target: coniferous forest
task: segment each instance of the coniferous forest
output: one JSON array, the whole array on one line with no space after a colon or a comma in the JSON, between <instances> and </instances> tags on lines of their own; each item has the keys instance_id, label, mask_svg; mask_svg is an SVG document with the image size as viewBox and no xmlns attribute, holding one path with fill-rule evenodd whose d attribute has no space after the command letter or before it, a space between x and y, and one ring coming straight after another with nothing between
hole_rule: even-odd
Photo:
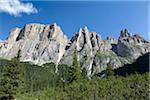
<instances>
[{"instance_id":1,"label":"coniferous forest","mask_svg":"<svg viewBox=\"0 0 150 100\"><path fill-rule=\"evenodd\" d=\"M148 62L149 54L146 54L138 59L137 61L130 65L125 65L124 67L113 70L112 70L110 66L104 71L102 73L95 75L89 79L86 75L86 72L84 68L81 72L80 68L80 64L78 63L76 55L74 55L74 59L72 65L73 66L63 65L59 65L58 67L58 71L59 72L55 73L55 64L53 63L48 63L41 66L34 65L28 62L20 62L20 50L17 55L13 59L9 60L1 59L0 62L0 100L14 100L12 99L21 100L148 100L149 98L149 72L148 70L149 64ZM125 74L120 74L120 73L124 73Z\"/></svg>"}]
</instances>

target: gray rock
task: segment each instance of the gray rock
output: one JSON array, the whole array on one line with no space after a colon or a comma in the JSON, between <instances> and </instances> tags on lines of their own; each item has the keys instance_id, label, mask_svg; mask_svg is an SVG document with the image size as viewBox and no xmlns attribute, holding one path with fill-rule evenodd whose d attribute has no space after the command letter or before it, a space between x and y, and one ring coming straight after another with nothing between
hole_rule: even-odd
<instances>
[{"instance_id":1,"label":"gray rock","mask_svg":"<svg viewBox=\"0 0 150 100\"><path fill-rule=\"evenodd\" d=\"M150 52L150 43L143 38L139 35L135 34L137 35L130 36L132 35L125 29L126 30L122 30L118 41L117 48L117 52L119 56L124 57L131 60L132 61L133 61L139 57L140 56L148 52Z\"/></svg>"},{"instance_id":2,"label":"gray rock","mask_svg":"<svg viewBox=\"0 0 150 100\"><path fill-rule=\"evenodd\" d=\"M99 73L107 68L108 64L112 66L113 69L120 67L126 64L130 63L136 59L140 56L148 52L150 52L150 45L149 41L147 41L138 34L132 36L127 29L121 31L119 39L117 40L111 37L107 37L107 39L103 40L102 39L100 35L99 35L95 32L90 32L87 27L81 28L69 41L67 38L64 34L59 26L55 23L51 24L52 25L37 24L33 23L35 24L29 24L25 25L22 29L20 28L15 28L11 30L10 35L7 40L3 41L0 41L0 58L4 58L9 59L13 58L15 56L19 49L21 50L21 60L25 62L26 61L32 62L35 64L41 65L46 63L53 62L56 64L56 72L58 64L66 64L70 66L71 66L73 61L74 51L77 50L77 59L79 62L81 66L81 71L84 67L87 71L87 76L90 77L94 75L95 74Z\"/></svg>"},{"instance_id":3,"label":"gray rock","mask_svg":"<svg viewBox=\"0 0 150 100\"><path fill-rule=\"evenodd\" d=\"M5 43L0 43L0 57L10 59L15 56L19 49L21 50L21 60L24 61L30 61L36 64L40 64L39 65L49 62L53 62L58 63L63 55L65 51L65 48L69 41L65 35L64 35L59 26L55 23L51 25L35 24L29 24L25 25L23 29L16 28L11 31L9 36Z\"/></svg>"},{"instance_id":4,"label":"gray rock","mask_svg":"<svg viewBox=\"0 0 150 100\"><path fill-rule=\"evenodd\" d=\"M75 34L70 41L72 42L68 45L68 46L66 51L60 62L61 64L65 64L72 65L73 57L74 50L77 49L77 56L81 66L81 69L86 68L86 69L88 73L87 75L90 77L95 74L100 72L106 69L109 63L111 65L113 69L123 66L125 64L131 63L132 61L132 59L136 59L143 54L147 53L145 52L150 52L149 50L150 44L148 41L144 40L141 36L137 35L131 36L127 29L121 31L121 33L119 39L117 40L111 37L107 37L107 39L106 40L102 40L100 36L96 33L95 32L91 32L86 28L88 27L83 27L85 28L81 28L78 33Z\"/></svg>"},{"instance_id":5,"label":"gray rock","mask_svg":"<svg viewBox=\"0 0 150 100\"><path fill-rule=\"evenodd\" d=\"M93 71L94 73L92 74L98 73L104 70L106 70L106 69L108 65L108 64L112 66L113 69L115 69L122 66L122 64L120 60L116 54L112 51L111 50L109 51L101 51L97 52L96 56L95 57L94 64L93 68L94 66Z\"/></svg>"},{"instance_id":6,"label":"gray rock","mask_svg":"<svg viewBox=\"0 0 150 100\"><path fill-rule=\"evenodd\" d=\"M118 42L118 40L113 38L112 36L108 36L106 39L106 41L107 41L111 44L117 44Z\"/></svg>"},{"instance_id":7,"label":"gray rock","mask_svg":"<svg viewBox=\"0 0 150 100\"><path fill-rule=\"evenodd\" d=\"M102 40L100 36L96 33L95 32L91 32L86 28L88 27L83 27L85 28L81 28L78 33L75 34L71 40L72 44L71 42L69 49L67 49L65 53L60 62L61 64L65 64L72 65L73 57L74 50L77 49L77 53L78 61L80 62L81 68L81 69L86 68L87 72L87 75L90 77L96 73L98 73L106 69L108 63L112 64L113 67L116 68L122 65L119 59L116 54L111 51L112 45L111 47L111 42L108 40ZM104 56L106 58L100 58L97 56L98 52L104 53L107 52L109 53ZM115 57L114 58L109 54L115 55Z\"/></svg>"}]
</instances>

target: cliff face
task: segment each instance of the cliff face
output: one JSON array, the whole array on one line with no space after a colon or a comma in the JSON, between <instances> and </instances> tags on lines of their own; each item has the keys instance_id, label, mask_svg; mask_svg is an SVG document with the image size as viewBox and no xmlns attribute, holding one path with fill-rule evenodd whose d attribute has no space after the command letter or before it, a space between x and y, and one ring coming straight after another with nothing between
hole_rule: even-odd
<instances>
[{"instance_id":1,"label":"cliff face","mask_svg":"<svg viewBox=\"0 0 150 100\"><path fill-rule=\"evenodd\" d=\"M102 38L95 32L90 32L87 27L83 27L85 28L81 28L78 33L74 34L76 35L72 37L70 46L68 50L65 53L60 63L67 64L67 65L71 65L73 60L73 54L75 49L77 49L77 53L78 61L80 62L81 68L81 69L86 68L89 77L90 76L94 74L99 72L106 69L108 64L111 63L111 65L115 68L116 68L122 65L119 59L115 53L111 50L112 48L110 40L102 40ZM115 57L110 57L113 56Z\"/></svg>"},{"instance_id":2,"label":"cliff face","mask_svg":"<svg viewBox=\"0 0 150 100\"><path fill-rule=\"evenodd\" d=\"M77 53L78 54L76 54L81 66L81 69L86 68L87 72L88 72L88 76L91 76L102 71L106 69L108 65L110 65L114 68L117 68L122 66L123 64L130 63L130 61L134 61L136 59L140 56L148 52L150 52L150 43L143 38L138 34L132 36L128 31L127 29L121 31L120 35L118 40L111 37L107 37L107 39L103 40L100 35L95 32L93 32L89 31L87 27L82 28L69 40L64 34L59 26L55 23L50 25L36 24L29 24L25 25L23 29L17 28L13 28L15 29L11 30L10 35L7 40L3 41L0 41L0 57L3 58L10 59L15 56L19 49L21 50L21 60L24 61L29 61L39 65L50 62L53 62L57 64L66 64L71 66L73 61L73 55L76 48Z\"/></svg>"},{"instance_id":3,"label":"cliff face","mask_svg":"<svg viewBox=\"0 0 150 100\"><path fill-rule=\"evenodd\" d=\"M140 56L148 52L150 52L150 43L147 41L142 37L138 34L133 35L133 36L129 33L127 29L123 30L122 30L118 41L117 48L117 52L119 56L125 57L133 61L134 60L138 58Z\"/></svg>"},{"instance_id":4,"label":"cliff face","mask_svg":"<svg viewBox=\"0 0 150 100\"><path fill-rule=\"evenodd\" d=\"M49 62L53 62L58 63L65 51L65 48L69 41L65 35L64 35L59 26L55 23L51 25L33 24L28 24L24 26L25 27L21 29L17 28L13 29L10 33L10 35L6 41L2 44L1 42L0 47L0 56L6 58L10 59L10 58L14 57L19 49L21 50L21 60L24 61L30 61L36 64L41 64Z\"/></svg>"}]
</instances>

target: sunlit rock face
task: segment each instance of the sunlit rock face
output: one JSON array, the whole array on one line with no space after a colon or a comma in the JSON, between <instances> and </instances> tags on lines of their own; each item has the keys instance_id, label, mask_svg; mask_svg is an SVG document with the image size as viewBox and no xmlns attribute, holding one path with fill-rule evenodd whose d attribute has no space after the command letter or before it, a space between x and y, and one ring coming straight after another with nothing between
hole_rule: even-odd
<instances>
[{"instance_id":1,"label":"sunlit rock face","mask_svg":"<svg viewBox=\"0 0 150 100\"><path fill-rule=\"evenodd\" d=\"M61 63L65 64L72 65L73 57L73 55L76 48L77 52L77 55L79 63L80 61L81 69L86 68L87 72L87 74L89 77L106 69L109 63L116 68L122 65L119 59L115 53L113 53L111 43L109 40L102 40L101 36L99 35L95 32L90 32L87 27L83 27L85 28L82 28L74 35L70 41L71 41L70 45L67 49L65 53L60 62ZM110 56L114 56L115 54L115 57L114 58ZM103 55L98 55L101 53Z\"/></svg>"},{"instance_id":2,"label":"sunlit rock face","mask_svg":"<svg viewBox=\"0 0 150 100\"><path fill-rule=\"evenodd\" d=\"M90 77L106 69L108 65L112 67L114 69L122 66L131 62L135 60L140 56L148 52L150 52L150 45L149 41L147 41L141 36L139 34L133 35L130 34L127 29L121 31L119 38L120 39L114 39L113 37L109 36L105 39L101 38L100 34L96 33L97 32L92 32L86 27L80 28L78 32L69 40L64 34L59 26L55 23L54 23L50 25L38 24L35 23L31 24L27 24L22 28L15 28L10 31L10 36L6 39L8 40L0 41L0 58L3 58L10 59L17 55L18 50L21 50L21 61L27 61L31 62L35 64L41 65L45 63L54 62L56 65L56 70L58 64L66 64L70 66L72 66L73 58L74 55L76 55L81 67L81 72L84 67L87 71L87 76Z\"/></svg>"},{"instance_id":3,"label":"sunlit rock face","mask_svg":"<svg viewBox=\"0 0 150 100\"><path fill-rule=\"evenodd\" d=\"M142 37L138 34L132 36L128 31L127 29L123 30L122 29L120 36L118 40L117 51L118 55L122 57L125 57L131 60L135 60L136 59L140 56L148 52L150 52L150 43L147 41Z\"/></svg>"},{"instance_id":4,"label":"sunlit rock face","mask_svg":"<svg viewBox=\"0 0 150 100\"><path fill-rule=\"evenodd\" d=\"M71 42L67 47L66 51L60 62L61 63L65 64L72 65L74 51L76 48L77 52L78 59L79 63L80 61L81 69L86 68L87 72L88 72L88 76L91 76L100 72L106 69L108 65L111 65L114 69L122 66L125 64L130 63L136 59L140 56L148 52L150 52L150 43L144 39L139 35L138 34L131 36L127 29L121 31L119 39L115 39L112 37L107 37L107 39L103 40L100 35L95 32L90 32L87 27L83 27L85 28L81 28L71 39Z\"/></svg>"},{"instance_id":5,"label":"sunlit rock face","mask_svg":"<svg viewBox=\"0 0 150 100\"><path fill-rule=\"evenodd\" d=\"M4 58L8 58L9 59L15 56L19 49L21 50L21 60L24 61L30 61L36 64L41 64L49 62L53 62L58 63L65 51L65 48L69 41L66 36L65 36L61 30L61 28L55 23L51 25L35 24L28 24L24 26L25 27L21 29L17 28L13 29L10 33L10 35L6 41L0 43L0 56Z\"/></svg>"}]
</instances>

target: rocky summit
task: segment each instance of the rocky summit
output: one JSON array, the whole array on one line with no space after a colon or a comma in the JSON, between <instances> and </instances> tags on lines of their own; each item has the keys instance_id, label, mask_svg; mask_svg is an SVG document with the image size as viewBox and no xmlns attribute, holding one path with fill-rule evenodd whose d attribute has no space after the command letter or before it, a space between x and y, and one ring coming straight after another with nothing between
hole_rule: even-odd
<instances>
[{"instance_id":1,"label":"rocky summit","mask_svg":"<svg viewBox=\"0 0 150 100\"><path fill-rule=\"evenodd\" d=\"M65 51L65 48L69 41L65 35L63 33L60 27L55 23L51 25L35 24L28 24L23 27L25 28L19 29L21 28L16 28L12 30L11 29L10 35L6 41L4 41L0 42L0 55L1 57L10 59L10 58L14 57L19 49L21 50L21 60L24 61L30 61L34 63L34 64L38 64L40 65L45 63L52 62L58 63L63 55Z\"/></svg>"},{"instance_id":2,"label":"rocky summit","mask_svg":"<svg viewBox=\"0 0 150 100\"><path fill-rule=\"evenodd\" d=\"M102 71L106 69L108 65L111 65L114 69L122 66L125 64L130 63L134 61L140 56L148 52L150 52L150 42L146 40L139 34L131 35L131 34L127 29L121 30L120 35L118 39L114 39L113 37L109 36L105 39L102 39L99 33L89 31L87 27L80 28L79 32L75 33L73 37L69 40L66 35L62 32L61 28L55 23L54 23L50 25L38 24L35 23L31 24L27 24L22 28L15 28L10 31L10 35L9 36L6 40L0 41L0 56L1 58L10 59L17 55L18 50L21 50L21 60L25 62L31 62L35 64L41 65L43 64L52 62L56 64L56 65L61 64L66 64L71 66L73 61L73 55L76 49L77 60L80 62L81 67L81 71L84 67L87 71L87 76L91 76Z\"/></svg>"}]
</instances>

